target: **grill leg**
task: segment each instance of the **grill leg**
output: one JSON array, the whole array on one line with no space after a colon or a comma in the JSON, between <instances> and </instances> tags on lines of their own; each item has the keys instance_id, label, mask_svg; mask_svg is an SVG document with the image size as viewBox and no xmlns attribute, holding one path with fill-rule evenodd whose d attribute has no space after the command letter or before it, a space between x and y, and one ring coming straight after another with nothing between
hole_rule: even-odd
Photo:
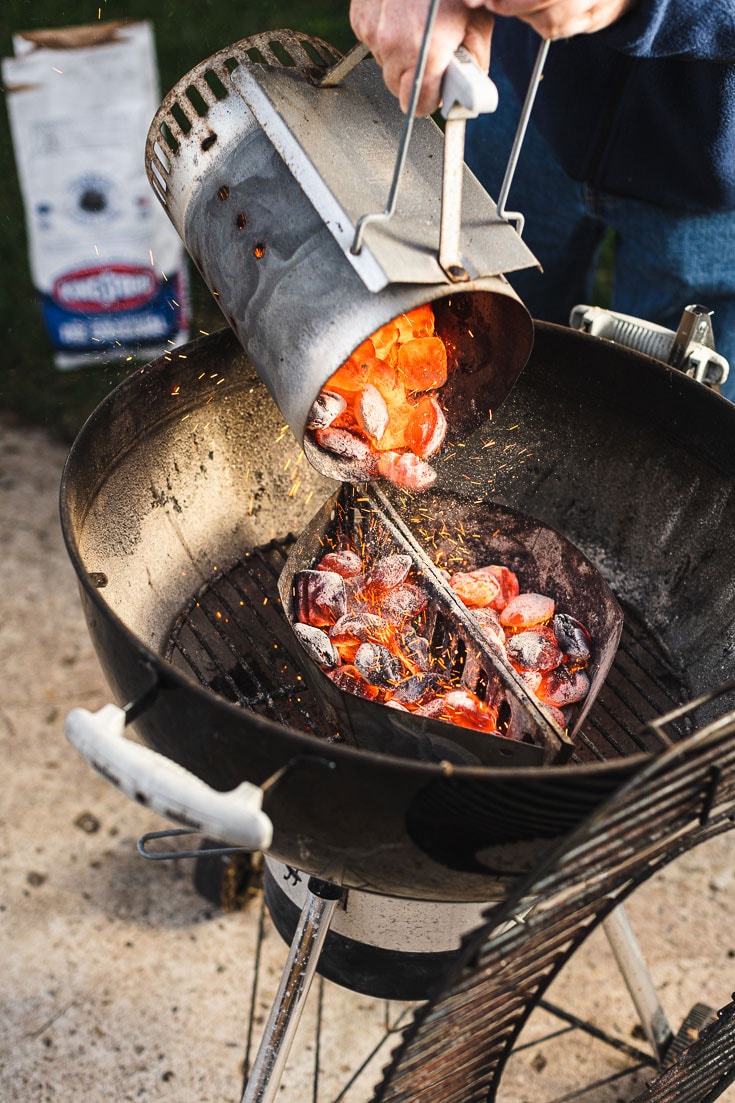
<instances>
[{"instance_id":1,"label":"grill leg","mask_svg":"<svg viewBox=\"0 0 735 1103\"><path fill-rule=\"evenodd\" d=\"M241 1103L271 1103L277 1096L284 1069L316 968L321 950L342 890L333 884L311 876L308 883L307 897L294 935L279 989L276 995L256 1058L241 1099Z\"/></svg>"},{"instance_id":2,"label":"grill leg","mask_svg":"<svg viewBox=\"0 0 735 1103\"><path fill-rule=\"evenodd\" d=\"M602 925L621 973L640 1018L642 1026L659 1066L663 1063L664 1055L673 1035L664 1010L660 1002L649 971L622 905L618 905L602 923Z\"/></svg>"}]
</instances>

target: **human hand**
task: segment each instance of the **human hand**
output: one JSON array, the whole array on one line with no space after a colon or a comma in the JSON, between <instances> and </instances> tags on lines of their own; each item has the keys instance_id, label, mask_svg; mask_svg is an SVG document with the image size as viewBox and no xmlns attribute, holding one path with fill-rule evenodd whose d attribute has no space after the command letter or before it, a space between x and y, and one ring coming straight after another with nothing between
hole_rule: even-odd
<instances>
[{"instance_id":1,"label":"human hand","mask_svg":"<svg viewBox=\"0 0 735 1103\"><path fill-rule=\"evenodd\" d=\"M425 72L417 107L417 114L429 114L439 105L442 77L457 47L463 44L486 72L489 67L491 39L494 15L515 17L529 24L543 38L554 39L603 30L635 6L638 0L441 0L429 46ZM430 0L351 0L350 19L356 37L368 46L382 69L386 85L399 100L403 110L407 110Z\"/></svg>"},{"instance_id":2,"label":"human hand","mask_svg":"<svg viewBox=\"0 0 735 1103\"><path fill-rule=\"evenodd\" d=\"M482 0L486 7L495 15L515 17L529 24L542 37L548 39L567 38L578 34L591 33L608 27L636 5L637 0Z\"/></svg>"},{"instance_id":3,"label":"human hand","mask_svg":"<svg viewBox=\"0 0 735 1103\"><path fill-rule=\"evenodd\" d=\"M352 28L358 39L369 47L382 70L386 85L398 99L403 110L407 111L429 6L429 0L352 0L350 10ZM442 77L457 48L463 44L486 73L489 67L493 17L480 0L476 4L469 0L442 0L439 6L429 46L423 82L417 104L417 114L430 114L440 103Z\"/></svg>"}]
</instances>

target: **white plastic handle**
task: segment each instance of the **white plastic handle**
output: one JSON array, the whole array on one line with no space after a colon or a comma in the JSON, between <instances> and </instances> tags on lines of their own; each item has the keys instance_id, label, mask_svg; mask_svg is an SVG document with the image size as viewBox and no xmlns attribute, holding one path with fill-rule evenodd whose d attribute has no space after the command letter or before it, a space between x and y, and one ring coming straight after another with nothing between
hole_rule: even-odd
<instances>
[{"instance_id":1,"label":"white plastic handle","mask_svg":"<svg viewBox=\"0 0 735 1103\"><path fill-rule=\"evenodd\" d=\"M263 791L247 781L227 792L217 791L171 760L147 747L129 740L124 736L125 712L111 703L94 713L77 707L66 716L65 736L93 767L128 796L166 818L229 844L255 851L266 851L272 843L273 828L271 821L262 810Z\"/></svg>"},{"instance_id":2,"label":"white plastic handle","mask_svg":"<svg viewBox=\"0 0 735 1103\"><path fill-rule=\"evenodd\" d=\"M497 87L472 56L464 47L460 46L455 53L446 70L442 82L442 96L441 113L446 119L451 112L464 118L473 118L481 114L494 112L497 108L499 99Z\"/></svg>"}]
</instances>

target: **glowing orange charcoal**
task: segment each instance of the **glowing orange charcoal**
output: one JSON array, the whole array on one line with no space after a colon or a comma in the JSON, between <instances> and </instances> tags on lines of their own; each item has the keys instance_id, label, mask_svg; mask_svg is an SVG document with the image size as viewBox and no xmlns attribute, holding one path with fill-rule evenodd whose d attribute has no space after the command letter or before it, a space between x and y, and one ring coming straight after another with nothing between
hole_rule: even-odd
<instances>
[{"instance_id":1,"label":"glowing orange charcoal","mask_svg":"<svg viewBox=\"0 0 735 1103\"><path fill-rule=\"evenodd\" d=\"M535 693L544 704L560 708L583 700L589 690L589 679L586 673L581 670L570 672L565 667L561 666L547 674L542 675L541 683Z\"/></svg>"},{"instance_id":2,"label":"glowing orange charcoal","mask_svg":"<svg viewBox=\"0 0 735 1103\"><path fill-rule=\"evenodd\" d=\"M501 683L489 685L483 699L458 682L458 675L444 668L441 653L435 656L423 630L430 630L423 616L429 605L428 591L410 579L415 563L408 553L392 552L365 560L343 536L337 547L324 553L315 570L299 572L294 579L296 634L308 655L341 690L419 715L486 732L497 732L498 711L505 698ZM501 565L486 565L464 572L441 571L446 581L471 612L481 630L517 672L526 687L545 708L550 721L564 729L568 726L564 709L584 699L589 691L589 676L583 671L590 661L590 634L583 624L567 613L555 613L554 599L541 593L521 592L516 573ZM410 452L390 457L405 464L421 464L421 460ZM464 670L468 685L474 674L466 664Z\"/></svg>"},{"instance_id":3,"label":"glowing orange charcoal","mask_svg":"<svg viewBox=\"0 0 735 1103\"><path fill-rule=\"evenodd\" d=\"M366 363L366 382L376 387L385 400L392 414L396 413L399 408L406 402L406 389L405 384L398 372L397 368L386 361L374 357Z\"/></svg>"},{"instance_id":4,"label":"glowing orange charcoal","mask_svg":"<svg viewBox=\"0 0 735 1103\"><path fill-rule=\"evenodd\" d=\"M362 390L367 380L369 360L365 361L356 361L351 358L340 366L330 379L325 389L331 392L339 394L349 401Z\"/></svg>"},{"instance_id":5,"label":"glowing orange charcoal","mask_svg":"<svg viewBox=\"0 0 735 1103\"><path fill-rule=\"evenodd\" d=\"M523 681L531 692L535 694L541 685L543 675L539 671L521 670L519 672Z\"/></svg>"},{"instance_id":6,"label":"glowing orange charcoal","mask_svg":"<svg viewBox=\"0 0 735 1103\"><path fill-rule=\"evenodd\" d=\"M447 428L446 417L437 399L432 395L425 395L420 397L413 408L413 412L407 425L405 435L406 446L423 459L427 459L438 451L446 438Z\"/></svg>"},{"instance_id":7,"label":"glowing orange charcoal","mask_svg":"<svg viewBox=\"0 0 735 1103\"><path fill-rule=\"evenodd\" d=\"M435 321L433 307L429 304L424 304L406 313L405 317L409 320L413 337L428 337L434 335L434 331Z\"/></svg>"},{"instance_id":8,"label":"glowing orange charcoal","mask_svg":"<svg viewBox=\"0 0 735 1103\"><path fill-rule=\"evenodd\" d=\"M408 582L395 588L385 595L381 603L381 609L386 617L395 623L399 624L413 617L421 614L428 606L428 597L420 587Z\"/></svg>"},{"instance_id":9,"label":"glowing orange charcoal","mask_svg":"<svg viewBox=\"0 0 735 1103\"><path fill-rule=\"evenodd\" d=\"M375 700L380 694L380 689L366 681L354 665L344 665L326 673L328 678L343 691L368 700Z\"/></svg>"},{"instance_id":10,"label":"glowing orange charcoal","mask_svg":"<svg viewBox=\"0 0 735 1103\"><path fill-rule=\"evenodd\" d=\"M473 616L482 629L489 641L495 644L500 648L505 649L506 643L505 634L497 613L492 607L478 607L473 610Z\"/></svg>"},{"instance_id":11,"label":"glowing orange charcoal","mask_svg":"<svg viewBox=\"0 0 735 1103\"><path fill-rule=\"evenodd\" d=\"M436 477L425 462L441 448L447 433L446 416L436 396L430 393L445 384L448 370L446 349L442 339L434 335L434 312L430 304L425 304L384 325L367 340L337 369L314 404L306 427L319 447L339 458L343 465L343 476L356 481L370 480L378 475L410 491L420 491L432 485ZM384 453L386 458L369 462L368 453Z\"/></svg>"},{"instance_id":12,"label":"glowing orange charcoal","mask_svg":"<svg viewBox=\"0 0 735 1103\"><path fill-rule=\"evenodd\" d=\"M372 338L368 338L356 348L349 359L357 363L361 363L369 360L375 356L375 346Z\"/></svg>"},{"instance_id":13,"label":"glowing orange charcoal","mask_svg":"<svg viewBox=\"0 0 735 1103\"><path fill-rule=\"evenodd\" d=\"M409 315L404 313L395 318L394 322L398 330L398 340L401 345L413 339L415 335Z\"/></svg>"},{"instance_id":14,"label":"glowing orange charcoal","mask_svg":"<svg viewBox=\"0 0 735 1103\"><path fill-rule=\"evenodd\" d=\"M343 578L334 572L311 570L304 570L294 575L296 621L316 627L332 626L346 612L346 592Z\"/></svg>"},{"instance_id":15,"label":"glowing orange charcoal","mask_svg":"<svg viewBox=\"0 0 735 1103\"><path fill-rule=\"evenodd\" d=\"M371 642L384 642L391 638L391 630L383 617L369 612L362 608L359 613L349 612L340 618L328 631L328 637L345 662L353 662L355 654L362 643Z\"/></svg>"},{"instance_id":16,"label":"glowing orange charcoal","mask_svg":"<svg viewBox=\"0 0 735 1103\"><path fill-rule=\"evenodd\" d=\"M492 603L492 607L499 612L514 598L520 594L520 585L516 574L506 566L492 564L478 568L471 573L482 576L491 575L499 581L500 591L496 600Z\"/></svg>"},{"instance_id":17,"label":"glowing orange charcoal","mask_svg":"<svg viewBox=\"0 0 735 1103\"><path fill-rule=\"evenodd\" d=\"M402 344L398 352L397 367L404 379L407 389L420 392L439 388L446 382L448 373L446 348L440 337L427 337L425 338L415 338Z\"/></svg>"},{"instance_id":18,"label":"glowing orange charcoal","mask_svg":"<svg viewBox=\"0 0 735 1103\"><path fill-rule=\"evenodd\" d=\"M458 725L482 731L495 732L497 725L497 711L481 700L477 695L466 689L457 689L448 691L444 696L433 699L440 704L431 703L416 710L421 715L432 715Z\"/></svg>"},{"instance_id":19,"label":"glowing orange charcoal","mask_svg":"<svg viewBox=\"0 0 735 1103\"><path fill-rule=\"evenodd\" d=\"M400 659L387 647L378 643L367 642L360 645L355 655L354 665L361 675L371 684L383 688L395 687L402 680L403 674Z\"/></svg>"},{"instance_id":20,"label":"glowing orange charcoal","mask_svg":"<svg viewBox=\"0 0 735 1103\"><path fill-rule=\"evenodd\" d=\"M472 572L456 572L449 578L449 585L462 602L469 608L482 607L489 607L496 599L500 591L500 584L492 575L482 576Z\"/></svg>"},{"instance_id":21,"label":"glowing orange charcoal","mask_svg":"<svg viewBox=\"0 0 735 1103\"><path fill-rule=\"evenodd\" d=\"M547 622L554 616L555 606L553 599L545 595L533 593L521 593L510 601L500 613L501 624L505 627L517 630L528 629Z\"/></svg>"},{"instance_id":22,"label":"glowing orange charcoal","mask_svg":"<svg viewBox=\"0 0 735 1103\"><path fill-rule=\"evenodd\" d=\"M563 655L551 633L545 635L539 631L528 630L517 633L507 641L507 653L514 666L518 669L536 671L542 673L548 672L554 669L562 663Z\"/></svg>"},{"instance_id":23,"label":"glowing orange charcoal","mask_svg":"<svg viewBox=\"0 0 735 1103\"><path fill-rule=\"evenodd\" d=\"M372 342L374 349L374 355L382 359L390 358L391 351L396 352L395 347L399 338L399 332L398 327L395 322L391 321L383 326L372 335Z\"/></svg>"},{"instance_id":24,"label":"glowing orange charcoal","mask_svg":"<svg viewBox=\"0 0 735 1103\"><path fill-rule=\"evenodd\" d=\"M389 423L380 441L380 453L402 453L408 450L406 436L413 413L412 406L405 399L401 405L389 405L389 412L390 418Z\"/></svg>"},{"instance_id":25,"label":"glowing orange charcoal","mask_svg":"<svg viewBox=\"0 0 735 1103\"><path fill-rule=\"evenodd\" d=\"M386 593L406 580L413 564L411 556L400 553L394 553L377 559L368 573L366 581L367 588L375 593Z\"/></svg>"},{"instance_id":26,"label":"glowing orange charcoal","mask_svg":"<svg viewBox=\"0 0 735 1103\"><path fill-rule=\"evenodd\" d=\"M399 453L391 451L377 453L377 473L382 477L387 479L396 485L412 491L420 491L426 489L434 483L437 477L436 473L428 464L413 453Z\"/></svg>"},{"instance_id":27,"label":"glowing orange charcoal","mask_svg":"<svg viewBox=\"0 0 735 1103\"><path fill-rule=\"evenodd\" d=\"M343 548L326 553L317 565L317 570L324 571L332 571L340 575L344 578L351 578L361 574L363 567L362 560L359 554L353 550L347 548Z\"/></svg>"}]
</instances>

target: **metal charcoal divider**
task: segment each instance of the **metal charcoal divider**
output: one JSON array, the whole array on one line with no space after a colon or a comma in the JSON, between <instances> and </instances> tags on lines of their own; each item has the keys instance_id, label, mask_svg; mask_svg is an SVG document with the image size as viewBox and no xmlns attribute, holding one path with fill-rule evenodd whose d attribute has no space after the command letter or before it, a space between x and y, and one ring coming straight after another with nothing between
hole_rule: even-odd
<instances>
[{"instance_id":1,"label":"metal charcoal divider","mask_svg":"<svg viewBox=\"0 0 735 1103\"><path fill-rule=\"evenodd\" d=\"M383 753L437 761L504 766L553 764L568 761L574 747L571 738L546 716L545 711L510 664L491 643L469 611L456 596L402 516L405 510L376 484L345 485L325 503L294 544L278 583L283 609L293 624L294 578L302 570L312 569L326 550L337 546L346 538L368 555L402 552L411 556L423 588L429 592L430 604L424 631L433 655L457 682L491 703L500 698L498 735L400 711L340 690L311 660L304 663L304 673L319 696L327 701L342 736L354 746ZM587 564L596 584L594 617L598 652L594 684L588 697L602 684L612 662L622 628L621 610L597 572ZM513 518L514 532L541 532L544 527L501 508L503 519ZM557 534L553 534L576 564L584 558ZM491 504L484 507L491 521L493 508ZM414 510L418 500L409 500Z\"/></svg>"}]
</instances>

